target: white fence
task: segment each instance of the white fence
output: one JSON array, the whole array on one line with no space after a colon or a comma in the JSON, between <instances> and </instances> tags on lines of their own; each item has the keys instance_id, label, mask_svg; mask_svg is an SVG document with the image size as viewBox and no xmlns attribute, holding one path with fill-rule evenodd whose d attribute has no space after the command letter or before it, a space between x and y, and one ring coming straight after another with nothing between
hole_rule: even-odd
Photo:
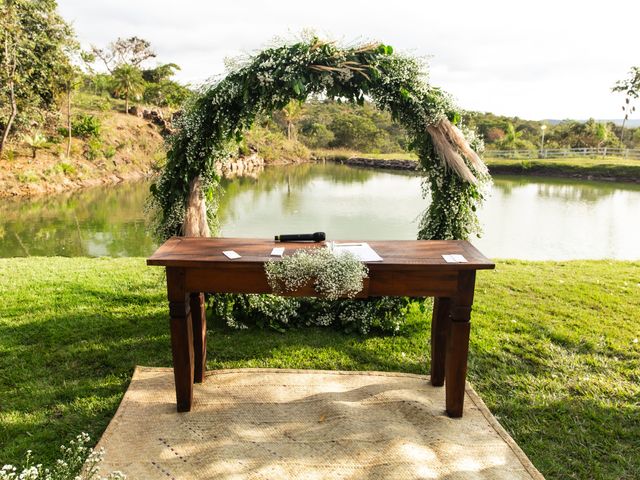
<instances>
[{"instance_id":1,"label":"white fence","mask_svg":"<svg viewBox=\"0 0 640 480\"><path fill-rule=\"evenodd\" d=\"M546 159L557 158L580 157L614 157L640 160L640 149L633 149L611 148L603 147L605 148L578 148L556 149L526 150L486 150L482 156L489 158L530 159Z\"/></svg>"}]
</instances>

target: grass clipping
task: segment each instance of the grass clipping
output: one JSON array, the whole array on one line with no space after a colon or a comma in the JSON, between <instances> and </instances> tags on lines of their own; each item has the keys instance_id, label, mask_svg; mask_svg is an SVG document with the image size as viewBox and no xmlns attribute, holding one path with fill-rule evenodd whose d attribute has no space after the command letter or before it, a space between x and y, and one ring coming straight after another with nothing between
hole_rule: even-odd
<instances>
[{"instance_id":1,"label":"grass clipping","mask_svg":"<svg viewBox=\"0 0 640 480\"><path fill-rule=\"evenodd\" d=\"M274 293L283 294L294 292L308 285L313 284L314 289L320 297L330 300L335 300L342 297L353 298L363 289L363 280L368 276L368 267L350 252L343 252L337 255L325 248L315 248L299 250L279 261L270 261L265 263L265 269L267 280Z\"/></svg>"}]
</instances>

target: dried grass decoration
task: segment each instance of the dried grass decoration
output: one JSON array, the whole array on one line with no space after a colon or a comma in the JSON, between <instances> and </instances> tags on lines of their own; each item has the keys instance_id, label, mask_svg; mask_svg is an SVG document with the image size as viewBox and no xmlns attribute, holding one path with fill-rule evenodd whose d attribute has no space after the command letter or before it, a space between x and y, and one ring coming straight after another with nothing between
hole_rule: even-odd
<instances>
[{"instance_id":1,"label":"dried grass decoration","mask_svg":"<svg viewBox=\"0 0 640 480\"><path fill-rule=\"evenodd\" d=\"M328 300L336 300L343 297L352 298L363 289L363 280L368 276L368 267L350 252L342 252L336 255L327 248L300 249L291 255L286 256L279 260L272 260L265 263L265 269L267 280L274 293L283 294L294 292L305 286L313 285L315 291L319 296Z\"/></svg>"},{"instance_id":2,"label":"dried grass decoration","mask_svg":"<svg viewBox=\"0 0 640 480\"><path fill-rule=\"evenodd\" d=\"M215 166L238 153L239 143L256 118L282 109L292 101L303 102L310 98L324 98L363 104L365 100L374 102L379 109L388 111L410 136L412 149L418 154L425 177L423 191L432 198L419 225L418 239L464 239L479 231L476 212L484 197L484 191L490 180L486 167L478 155L483 149L482 141L461 123L461 114L447 93L427 82L425 67L420 61L394 52L392 47L378 42L344 47L312 36L297 42L272 47L229 64L228 76L216 79L201 88L186 105L176 124L176 133L169 139L166 165L160 177L152 187L152 204L157 210L157 232L161 238L182 234L207 235L206 223L215 227L221 190Z\"/></svg>"}]
</instances>

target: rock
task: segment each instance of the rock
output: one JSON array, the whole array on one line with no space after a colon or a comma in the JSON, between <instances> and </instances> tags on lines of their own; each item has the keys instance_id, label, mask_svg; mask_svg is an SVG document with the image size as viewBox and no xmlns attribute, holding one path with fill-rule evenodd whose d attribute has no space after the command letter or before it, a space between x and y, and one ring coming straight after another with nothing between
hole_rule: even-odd
<instances>
[{"instance_id":1,"label":"rock","mask_svg":"<svg viewBox=\"0 0 640 480\"><path fill-rule=\"evenodd\" d=\"M141 118L143 117L143 113L139 107L135 105L130 107L128 113L130 114L138 117Z\"/></svg>"}]
</instances>

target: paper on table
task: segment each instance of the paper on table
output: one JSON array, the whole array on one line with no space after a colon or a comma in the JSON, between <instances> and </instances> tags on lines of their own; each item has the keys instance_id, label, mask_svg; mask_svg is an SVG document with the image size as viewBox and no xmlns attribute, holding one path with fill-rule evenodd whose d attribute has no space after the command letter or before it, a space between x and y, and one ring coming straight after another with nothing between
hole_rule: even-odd
<instances>
[{"instance_id":1,"label":"paper on table","mask_svg":"<svg viewBox=\"0 0 640 480\"><path fill-rule=\"evenodd\" d=\"M349 252L355 255L359 259L364 262L378 262L383 261L383 258L378 255L370 246L368 243L346 243L342 244L338 243L332 243L332 250L334 253Z\"/></svg>"},{"instance_id":2,"label":"paper on table","mask_svg":"<svg viewBox=\"0 0 640 480\"><path fill-rule=\"evenodd\" d=\"M462 255L458 254L443 254L442 256L444 260L448 263L466 263L468 262L466 258Z\"/></svg>"}]
</instances>

